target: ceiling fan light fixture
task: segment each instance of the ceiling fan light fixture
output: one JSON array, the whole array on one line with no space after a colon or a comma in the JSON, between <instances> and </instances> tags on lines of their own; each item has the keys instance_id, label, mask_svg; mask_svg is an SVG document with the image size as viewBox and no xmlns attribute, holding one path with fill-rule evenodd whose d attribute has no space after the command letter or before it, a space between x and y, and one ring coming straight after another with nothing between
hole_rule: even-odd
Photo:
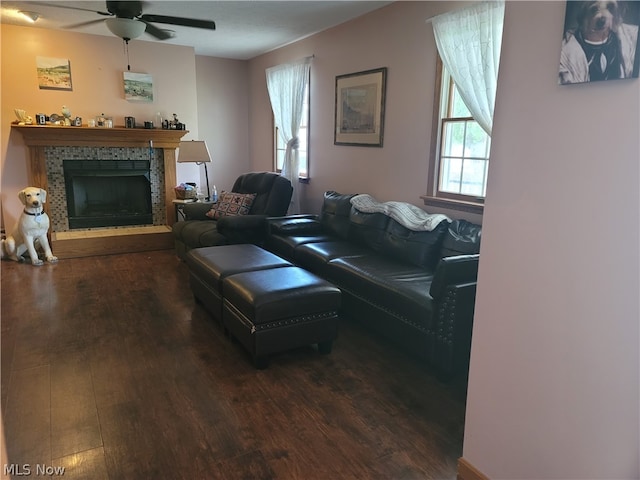
<instances>
[{"instance_id":1,"label":"ceiling fan light fixture","mask_svg":"<svg viewBox=\"0 0 640 480\"><path fill-rule=\"evenodd\" d=\"M144 33L147 25L143 22L131 19L123 18L110 18L105 20L105 22L109 30L115 35L125 40L135 39Z\"/></svg>"},{"instance_id":2,"label":"ceiling fan light fixture","mask_svg":"<svg viewBox=\"0 0 640 480\"><path fill-rule=\"evenodd\" d=\"M31 23L35 23L36 21L40 16L40 14L36 12L28 11L19 11L18 13Z\"/></svg>"}]
</instances>

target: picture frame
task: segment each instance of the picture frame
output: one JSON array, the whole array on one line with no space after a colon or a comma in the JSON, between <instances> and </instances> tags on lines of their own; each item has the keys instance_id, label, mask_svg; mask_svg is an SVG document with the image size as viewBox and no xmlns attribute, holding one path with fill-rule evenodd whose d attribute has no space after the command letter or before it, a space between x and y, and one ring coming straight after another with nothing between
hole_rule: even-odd
<instances>
[{"instance_id":1,"label":"picture frame","mask_svg":"<svg viewBox=\"0 0 640 480\"><path fill-rule=\"evenodd\" d=\"M128 72L123 72L123 82L125 99L128 101L139 102L153 102L153 80L152 75L143 73L136 73L126 71Z\"/></svg>"},{"instance_id":2,"label":"picture frame","mask_svg":"<svg viewBox=\"0 0 640 480\"><path fill-rule=\"evenodd\" d=\"M72 81L70 63L69 59L36 56L36 62L37 76L39 89L44 90L59 90L72 91Z\"/></svg>"},{"instance_id":3,"label":"picture frame","mask_svg":"<svg viewBox=\"0 0 640 480\"><path fill-rule=\"evenodd\" d=\"M383 141L387 67L336 76L335 87L335 110L334 141L335 145L383 147Z\"/></svg>"},{"instance_id":4,"label":"picture frame","mask_svg":"<svg viewBox=\"0 0 640 480\"><path fill-rule=\"evenodd\" d=\"M559 69L558 84L563 85L632 78L638 78L640 69L640 37L638 33L640 25L640 2L619 0L621 1L607 2L569 1L566 5Z\"/></svg>"}]
</instances>

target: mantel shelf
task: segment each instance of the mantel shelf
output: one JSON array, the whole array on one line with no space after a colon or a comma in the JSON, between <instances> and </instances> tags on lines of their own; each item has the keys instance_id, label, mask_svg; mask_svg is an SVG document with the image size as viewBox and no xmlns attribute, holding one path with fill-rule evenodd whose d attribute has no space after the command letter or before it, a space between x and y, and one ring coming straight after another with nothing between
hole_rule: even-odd
<instances>
[{"instance_id":1,"label":"mantel shelf","mask_svg":"<svg viewBox=\"0 0 640 480\"><path fill-rule=\"evenodd\" d=\"M152 141L155 148L178 148L181 138L189 132L185 130L129 128L118 127L112 128L27 125L19 125L13 124L11 129L17 131L23 136L26 146L80 146L103 147L148 147Z\"/></svg>"}]
</instances>

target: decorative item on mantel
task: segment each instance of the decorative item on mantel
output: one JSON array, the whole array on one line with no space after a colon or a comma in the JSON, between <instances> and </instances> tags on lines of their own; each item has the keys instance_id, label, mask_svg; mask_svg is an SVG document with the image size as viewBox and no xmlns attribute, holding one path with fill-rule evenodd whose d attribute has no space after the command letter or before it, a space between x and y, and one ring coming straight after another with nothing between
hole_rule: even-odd
<instances>
[{"instance_id":1,"label":"decorative item on mantel","mask_svg":"<svg viewBox=\"0 0 640 480\"><path fill-rule=\"evenodd\" d=\"M162 129L177 130L186 130L186 124L182 123L178 120L177 115L176 113L173 113L173 120L171 120L165 119L162 123Z\"/></svg>"},{"instance_id":2,"label":"decorative item on mantel","mask_svg":"<svg viewBox=\"0 0 640 480\"><path fill-rule=\"evenodd\" d=\"M63 121L65 126L70 126L72 125L71 116L71 112L67 106L63 104L62 109L62 114L64 119Z\"/></svg>"},{"instance_id":3,"label":"decorative item on mantel","mask_svg":"<svg viewBox=\"0 0 640 480\"><path fill-rule=\"evenodd\" d=\"M23 125L31 125L34 123L32 117L26 114L26 111L22 109L17 109L17 107L14 111L14 112L18 120L13 122L14 124Z\"/></svg>"},{"instance_id":4,"label":"decorative item on mantel","mask_svg":"<svg viewBox=\"0 0 640 480\"><path fill-rule=\"evenodd\" d=\"M90 122L88 126L92 126L104 128L113 128L113 122L112 117L105 116L105 115L106 114L102 113L100 115L96 116L95 121L96 122Z\"/></svg>"},{"instance_id":5,"label":"decorative item on mantel","mask_svg":"<svg viewBox=\"0 0 640 480\"><path fill-rule=\"evenodd\" d=\"M64 104L62 107L62 116L56 113L53 113L48 116L42 113L38 113L35 115L36 119L35 122L30 115L27 115L25 110L21 109L14 109L15 115L19 119L11 123L21 126L26 125L33 125L35 124L43 126L48 124L55 126L82 126L82 121L81 117L72 118L71 112Z\"/></svg>"}]
</instances>

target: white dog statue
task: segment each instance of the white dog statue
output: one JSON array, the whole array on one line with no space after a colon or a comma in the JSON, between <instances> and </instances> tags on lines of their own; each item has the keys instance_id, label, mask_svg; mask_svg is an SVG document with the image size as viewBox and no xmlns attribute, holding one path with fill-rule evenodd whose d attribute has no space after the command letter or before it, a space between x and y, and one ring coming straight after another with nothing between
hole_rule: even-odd
<instances>
[{"instance_id":1,"label":"white dog statue","mask_svg":"<svg viewBox=\"0 0 640 480\"><path fill-rule=\"evenodd\" d=\"M54 263L58 260L52 253L47 236L50 223L48 215L44 211L43 205L46 201L46 191L37 187L28 187L19 192L18 196L24 205L24 209L12 234L2 241L2 256L6 256L15 261L23 261L22 256L25 252L29 253L32 265L40 266L44 262L39 258L35 248L35 241L39 242L40 247L44 250L45 257L47 262Z\"/></svg>"}]
</instances>

